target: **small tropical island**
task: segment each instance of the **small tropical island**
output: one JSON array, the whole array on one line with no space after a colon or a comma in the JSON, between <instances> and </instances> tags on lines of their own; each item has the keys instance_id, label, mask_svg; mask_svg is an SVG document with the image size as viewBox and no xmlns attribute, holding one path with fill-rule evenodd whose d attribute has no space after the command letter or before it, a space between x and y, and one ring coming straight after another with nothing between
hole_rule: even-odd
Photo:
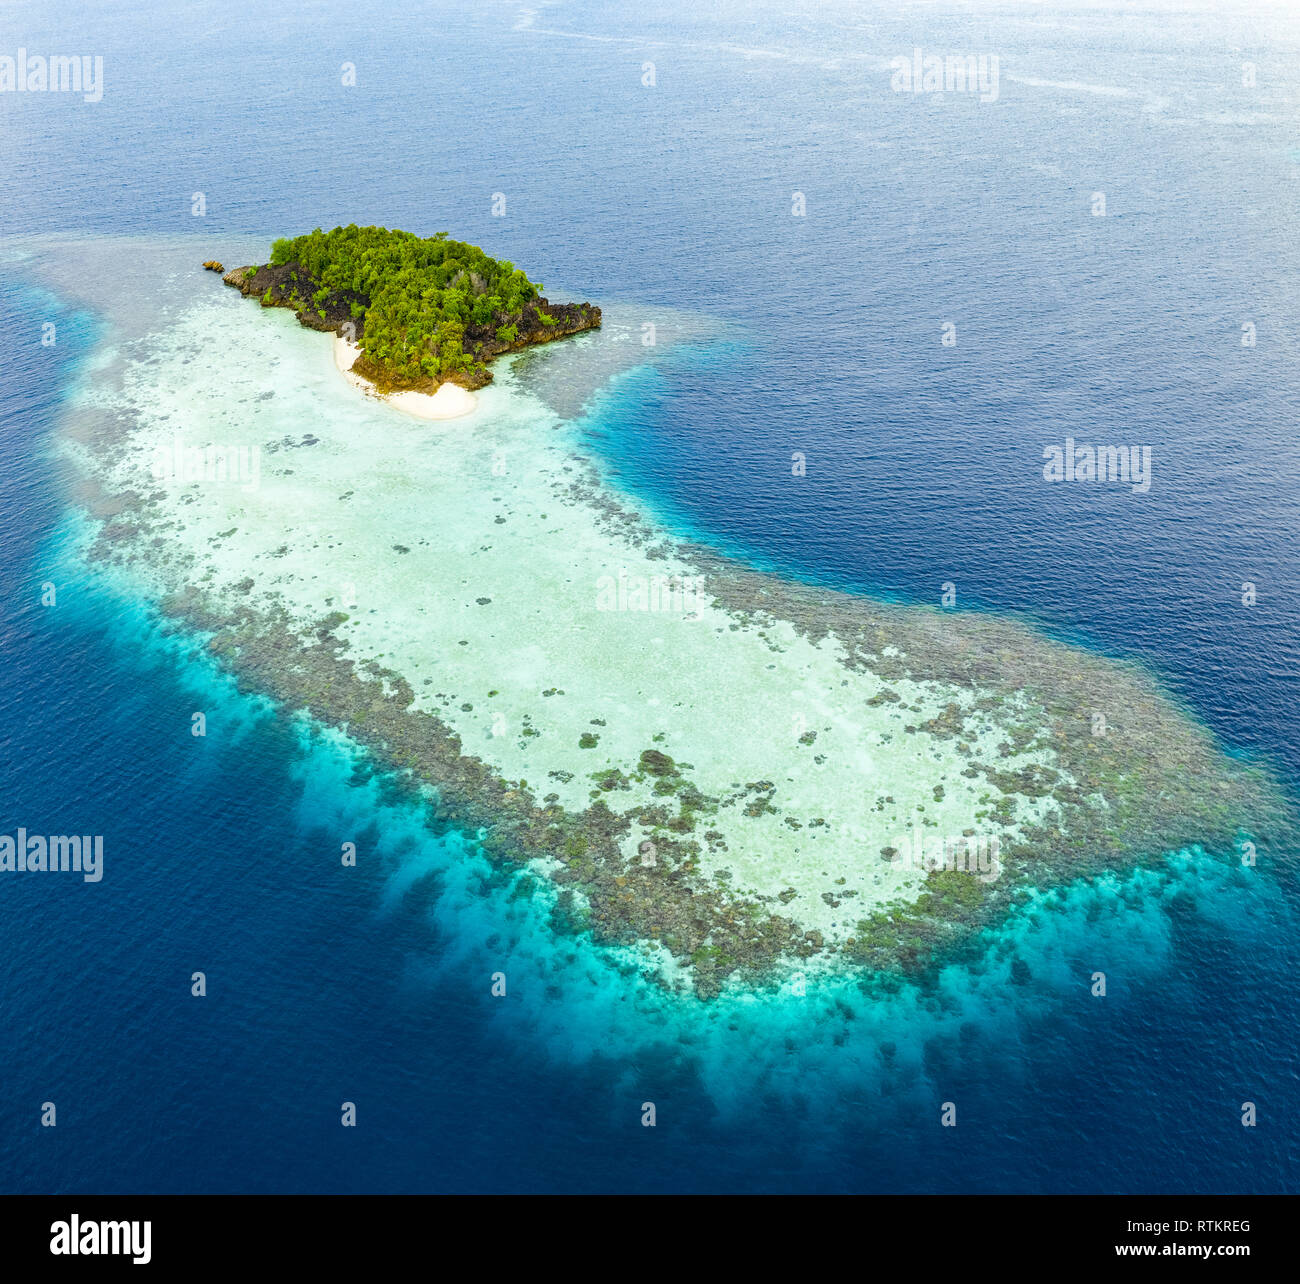
<instances>
[{"instance_id":1,"label":"small tropical island","mask_svg":"<svg viewBox=\"0 0 1300 1284\"><path fill-rule=\"evenodd\" d=\"M480 247L449 239L444 231L424 239L410 232L353 224L272 242L270 263L236 268L222 278L226 284L270 307L290 308L305 327L334 334L356 347L355 359L340 367L370 382L380 393L434 393L447 382L471 391L492 382L488 362L503 354L600 327L601 309L589 303L551 304L542 294L543 287L509 261L490 258Z\"/></svg>"}]
</instances>

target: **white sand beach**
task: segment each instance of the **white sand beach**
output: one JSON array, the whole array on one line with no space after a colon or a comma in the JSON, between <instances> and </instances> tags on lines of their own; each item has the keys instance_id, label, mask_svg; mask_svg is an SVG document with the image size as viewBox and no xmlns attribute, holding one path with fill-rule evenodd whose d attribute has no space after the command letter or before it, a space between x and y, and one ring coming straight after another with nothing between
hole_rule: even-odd
<instances>
[{"instance_id":1,"label":"white sand beach","mask_svg":"<svg viewBox=\"0 0 1300 1284\"><path fill-rule=\"evenodd\" d=\"M334 360L339 371L356 387L369 395L376 396L413 417L429 420L444 420L461 417L475 411L477 400L473 393L453 383L443 383L434 394L407 391L385 395L378 393L369 381L352 372L352 367L360 354L360 346L340 336L335 336L333 343Z\"/></svg>"}]
</instances>

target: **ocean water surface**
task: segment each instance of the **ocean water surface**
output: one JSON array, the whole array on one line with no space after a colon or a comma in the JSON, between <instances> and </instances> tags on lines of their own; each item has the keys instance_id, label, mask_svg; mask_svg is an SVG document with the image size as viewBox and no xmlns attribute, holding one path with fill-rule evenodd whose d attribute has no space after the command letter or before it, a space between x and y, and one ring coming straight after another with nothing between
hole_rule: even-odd
<instances>
[{"instance_id":1,"label":"ocean water surface","mask_svg":"<svg viewBox=\"0 0 1300 1284\"><path fill-rule=\"evenodd\" d=\"M554 293L661 315L703 312L735 327L734 342L682 346L613 380L585 406L580 430L603 473L674 531L796 578L933 605L950 583L961 607L1018 613L1075 642L1148 663L1231 752L1270 762L1294 792L1297 777L1298 336L1294 317L1300 28L1285 7L959 11L840 3L800 16L775 6L419 5L378 24L342 4L289 15L234 5L173 31L150 7L12 6L5 46L104 54L104 100L6 95L0 126L10 191L37 173L32 200L1 207L0 731L7 751L0 829L104 834L104 882L5 880L0 900L8 963L0 991L0 1187L8 1191L1275 1191L1295 1189L1297 1053L1295 852L1270 848L1250 871L1188 851L1134 874L1043 893L992 940L982 962L891 993L836 989L782 1002L674 1004L582 940L554 936L543 893L493 872L466 834L439 831L339 736L280 717L86 562L75 469L58 446L78 380L115 337L73 288L51 295L22 265L50 237L120 238L121 272L159 238L192 237L196 261L292 231L353 221L452 233L522 265ZM917 48L1000 56L999 101L892 94L888 60ZM1066 439L1152 447L1151 489L1043 482L1042 450ZM350 831L369 858L339 877L337 833ZM510 1000L492 998L489 977L507 968ZM343 1100L357 1102L359 1128L339 1129ZM209 736L190 736L193 709L209 710ZM941 1102L958 1103L958 1128L939 1127ZM192 971L208 974L208 999L190 998ZM39 1127L42 1102L58 1103L58 1128ZM1241 1102L1257 1103L1259 1126L1240 1126Z\"/></svg>"}]
</instances>

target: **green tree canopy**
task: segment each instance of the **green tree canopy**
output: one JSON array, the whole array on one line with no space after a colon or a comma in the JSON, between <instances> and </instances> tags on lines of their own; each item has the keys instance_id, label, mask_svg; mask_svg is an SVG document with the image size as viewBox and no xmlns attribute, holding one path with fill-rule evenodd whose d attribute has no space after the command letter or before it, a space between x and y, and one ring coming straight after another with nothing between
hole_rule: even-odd
<instances>
[{"instance_id":1,"label":"green tree canopy","mask_svg":"<svg viewBox=\"0 0 1300 1284\"><path fill-rule=\"evenodd\" d=\"M318 228L302 236L272 243L271 265L296 264L314 284L313 303L338 296L355 315L363 315L362 346L367 357L403 379L444 378L480 366L465 335L471 327L487 336L514 333L524 309L540 297L541 288L510 262L492 259L478 247L450 239L443 232L424 239L410 232L352 225L325 232Z\"/></svg>"}]
</instances>

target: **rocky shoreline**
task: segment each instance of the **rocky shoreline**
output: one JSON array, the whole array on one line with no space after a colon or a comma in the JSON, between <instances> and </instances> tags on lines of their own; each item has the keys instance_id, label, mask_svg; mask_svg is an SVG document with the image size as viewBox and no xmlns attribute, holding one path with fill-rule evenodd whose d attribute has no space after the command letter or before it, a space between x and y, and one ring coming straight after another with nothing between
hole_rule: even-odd
<instances>
[{"instance_id":1,"label":"rocky shoreline","mask_svg":"<svg viewBox=\"0 0 1300 1284\"><path fill-rule=\"evenodd\" d=\"M481 368L452 375L445 379L398 379L364 353L365 311L370 299L356 292L329 292L319 302L311 301L321 287L297 262L278 265L250 265L233 269L221 279L246 297L258 298L264 307L280 307L292 310L303 327L348 338L364 348L350 370L369 381L383 394L400 390L433 394L443 382L451 382L472 391L485 386L492 381L492 371ZM493 325L466 326L464 338L481 362L601 327L602 309L590 303L552 304L543 296L527 304L515 326L517 337L509 341L498 338Z\"/></svg>"}]
</instances>

